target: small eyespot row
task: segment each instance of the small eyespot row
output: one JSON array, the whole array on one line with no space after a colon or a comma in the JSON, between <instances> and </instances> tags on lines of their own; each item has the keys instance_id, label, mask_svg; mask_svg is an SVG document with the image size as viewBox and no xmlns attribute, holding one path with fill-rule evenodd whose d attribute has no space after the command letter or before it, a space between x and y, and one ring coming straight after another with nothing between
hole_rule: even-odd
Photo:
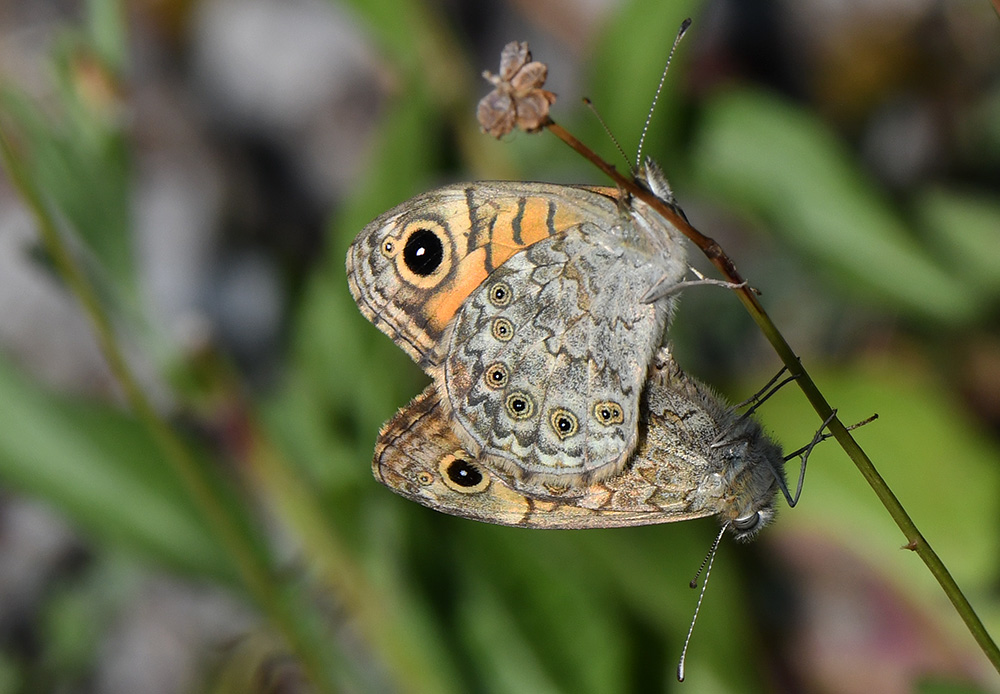
<instances>
[{"instance_id":1,"label":"small eyespot row","mask_svg":"<svg viewBox=\"0 0 1000 694\"><path fill-rule=\"evenodd\" d=\"M525 393L517 391L508 395L505 402L505 407L508 414L511 418L518 420L524 420L530 418L534 413L534 404L530 397Z\"/></svg>"},{"instance_id":2,"label":"small eyespot row","mask_svg":"<svg viewBox=\"0 0 1000 694\"><path fill-rule=\"evenodd\" d=\"M513 337L514 333L514 329L512 323L507 319L503 317L497 317L492 321L491 330L493 337L499 341L504 342L510 341Z\"/></svg>"},{"instance_id":3,"label":"small eyespot row","mask_svg":"<svg viewBox=\"0 0 1000 694\"><path fill-rule=\"evenodd\" d=\"M555 408L551 412L549 421L554 432L559 439L566 439L576 434L579 429L579 424L576 416L571 412L562 408Z\"/></svg>"},{"instance_id":4,"label":"small eyespot row","mask_svg":"<svg viewBox=\"0 0 1000 694\"><path fill-rule=\"evenodd\" d=\"M509 371L506 365L501 362L495 362L486 368L484 374L485 384L492 389L500 389L506 386L509 380Z\"/></svg>"},{"instance_id":5,"label":"small eyespot row","mask_svg":"<svg viewBox=\"0 0 1000 694\"><path fill-rule=\"evenodd\" d=\"M509 285L505 282L501 280L494 283L489 289L488 296L491 303L496 307L501 308L506 306L510 303L512 295L512 291Z\"/></svg>"},{"instance_id":6,"label":"small eyespot row","mask_svg":"<svg viewBox=\"0 0 1000 694\"><path fill-rule=\"evenodd\" d=\"M593 408L593 412L594 416L601 425L610 426L617 424L621 424L624 420L623 409L618 403L611 401L602 401L595 404Z\"/></svg>"}]
</instances>

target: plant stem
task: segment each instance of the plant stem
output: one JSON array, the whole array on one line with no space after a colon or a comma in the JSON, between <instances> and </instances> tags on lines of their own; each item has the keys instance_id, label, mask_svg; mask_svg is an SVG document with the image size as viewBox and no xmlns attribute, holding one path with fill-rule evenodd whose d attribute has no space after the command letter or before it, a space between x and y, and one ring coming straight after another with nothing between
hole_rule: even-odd
<instances>
[{"instance_id":1,"label":"plant stem","mask_svg":"<svg viewBox=\"0 0 1000 694\"><path fill-rule=\"evenodd\" d=\"M793 351L765 311L752 288L744 286L734 291L742 302L820 417L821 421L829 421L827 427L854 463L908 540L905 548L916 552L937 580L994 668L1000 673L1000 650L944 564L923 536L869 458L834 412ZM550 131L598 167L620 187L652 207L698 246L729 282L737 284L745 283L734 263L714 240L698 231L676 210L631 179L623 176L611 165L559 125L551 121L546 126Z\"/></svg>"},{"instance_id":2,"label":"plant stem","mask_svg":"<svg viewBox=\"0 0 1000 694\"><path fill-rule=\"evenodd\" d=\"M61 276L80 303L90 323L110 370L123 391L126 401L163 451L175 474L180 478L224 550L228 552L247 592L282 633L300 658L313 683L323 691L334 691L334 679L329 671L329 655L323 652L299 615L309 613L279 582L266 556L217 494L210 480L187 447L157 412L138 383L119 346L109 317L101 305L91 284L67 248L42 197L31 182L4 131L0 128L0 154L12 181L36 219L43 243Z\"/></svg>"}]
</instances>

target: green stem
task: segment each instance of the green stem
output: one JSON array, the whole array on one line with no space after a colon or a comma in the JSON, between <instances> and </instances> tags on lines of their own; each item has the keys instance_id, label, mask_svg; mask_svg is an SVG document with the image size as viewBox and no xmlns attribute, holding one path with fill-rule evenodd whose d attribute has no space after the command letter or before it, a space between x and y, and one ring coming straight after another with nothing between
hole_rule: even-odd
<instances>
[{"instance_id":1,"label":"green stem","mask_svg":"<svg viewBox=\"0 0 1000 694\"><path fill-rule=\"evenodd\" d=\"M908 540L906 548L916 552L937 580L994 668L1000 673L1000 651L971 605L940 558L927 542L869 458L834 412L793 351L765 311L751 287L745 286L736 291L738 296L822 420L829 421L827 427L857 467ZM716 242L698 231L674 209L631 179L625 177L558 124L550 121L546 126L550 131L597 166L622 188L651 206L697 245L728 281L738 284L745 283L735 265Z\"/></svg>"},{"instance_id":2,"label":"green stem","mask_svg":"<svg viewBox=\"0 0 1000 694\"><path fill-rule=\"evenodd\" d=\"M0 128L0 153L12 181L35 216L44 245L69 288L79 301L91 325L101 350L129 405L163 451L175 473L183 482L222 547L228 551L247 592L282 633L301 658L305 668L315 685L325 691L334 691L333 679L329 671L329 656L319 648L311 631L306 628L307 621L296 617L310 612L283 590L268 561L257 549L251 537L216 494L209 479L186 446L157 412L138 383L119 346L109 317L102 307L92 286L64 243L42 198L31 182L4 131Z\"/></svg>"}]
</instances>

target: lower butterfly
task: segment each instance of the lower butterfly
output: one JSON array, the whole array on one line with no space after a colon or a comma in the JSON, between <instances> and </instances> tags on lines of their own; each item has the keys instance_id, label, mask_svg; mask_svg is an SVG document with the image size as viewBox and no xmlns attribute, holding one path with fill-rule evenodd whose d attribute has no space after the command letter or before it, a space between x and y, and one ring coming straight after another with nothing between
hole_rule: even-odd
<instances>
[{"instance_id":1,"label":"lower butterfly","mask_svg":"<svg viewBox=\"0 0 1000 694\"><path fill-rule=\"evenodd\" d=\"M398 494L436 510L479 521L530 528L603 528L666 523L715 515L733 530L736 539L749 539L773 517L776 494L784 485L782 449L765 434L759 424L725 404L706 386L682 372L665 347L656 354L640 410L640 442L628 464L619 474L576 490L541 486L529 492L499 471L488 467L461 447L435 387L431 385L382 428L374 455L373 471L376 478Z\"/></svg>"}]
</instances>

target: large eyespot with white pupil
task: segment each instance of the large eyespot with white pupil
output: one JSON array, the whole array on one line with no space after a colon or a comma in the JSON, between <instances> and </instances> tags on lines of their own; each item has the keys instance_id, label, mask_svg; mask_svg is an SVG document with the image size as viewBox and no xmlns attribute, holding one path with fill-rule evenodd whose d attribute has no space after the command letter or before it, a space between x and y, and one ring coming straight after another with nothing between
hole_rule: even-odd
<instances>
[{"instance_id":1,"label":"large eyespot with white pupil","mask_svg":"<svg viewBox=\"0 0 1000 694\"><path fill-rule=\"evenodd\" d=\"M510 303L512 296L512 291L509 285L503 281L497 281L491 285L488 291L489 300L494 307L501 308L506 306Z\"/></svg>"},{"instance_id":2,"label":"large eyespot with white pupil","mask_svg":"<svg viewBox=\"0 0 1000 694\"><path fill-rule=\"evenodd\" d=\"M495 362L486 368L484 374L484 379L487 386L492 389L500 389L506 386L509 380L509 371L506 365L501 362Z\"/></svg>"},{"instance_id":3,"label":"large eyespot with white pupil","mask_svg":"<svg viewBox=\"0 0 1000 694\"><path fill-rule=\"evenodd\" d=\"M462 453L445 455L439 462L438 469L443 481L448 488L463 494L476 494L485 491L490 483L490 476L483 468L476 463L466 459Z\"/></svg>"},{"instance_id":4,"label":"large eyespot with white pupil","mask_svg":"<svg viewBox=\"0 0 1000 694\"><path fill-rule=\"evenodd\" d=\"M425 219L413 221L407 224L398 239L388 239L382 243L382 254L393 259L397 271L401 279L417 287L430 288L437 286L444 277L450 272L452 263L452 248L446 227L437 221Z\"/></svg>"},{"instance_id":5,"label":"large eyespot with white pupil","mask_svg":"<svg viewBox=\"0 0 1000 694\"><path fill-rule=\"evenodd\" d=\"M499 341L504 342L510 341L514 334L514 329L512 324L508 319L501 317L495 317L491 324L491 331L494 338Z\"/></svg>"},{"instance_id":6,"label":"large eyespot with white pupil","mask_svg":"<svg viewBox=\"0 0 1000 694\"><path fill-rule=\"evenodd\" d=\"M622 408L618 403L611 401L602 401L595 404L593 408L593 414L596 420L601 424L607 426L611 426L623 423L624 417Z\"/></svg>"},{"instance_id":7,"label":"large eyespot with white pupil","mask_svg":"<svg viewBox=\"0 0 1000 694\"><path fill-rule=\"evenodd\" d=\"M515 420L524 420L530 418L534 412L534 404L530 397L525 393L517 391L507 396L505 403L505 408L508 415Z\"/></svg>"},{"instance_id":8,"label":"large eyespot with white pupil","mask_svg":"<svg viewBox=\"0 0 1000 694\"><path fill-rule=\"evenodd\" d=\"M579 428L578 421L575 415L571 412L562 408L554 408L550 414L550 424L557 437L562 440L570 437L576 434Z\"/></svg>"}]
</instances>

